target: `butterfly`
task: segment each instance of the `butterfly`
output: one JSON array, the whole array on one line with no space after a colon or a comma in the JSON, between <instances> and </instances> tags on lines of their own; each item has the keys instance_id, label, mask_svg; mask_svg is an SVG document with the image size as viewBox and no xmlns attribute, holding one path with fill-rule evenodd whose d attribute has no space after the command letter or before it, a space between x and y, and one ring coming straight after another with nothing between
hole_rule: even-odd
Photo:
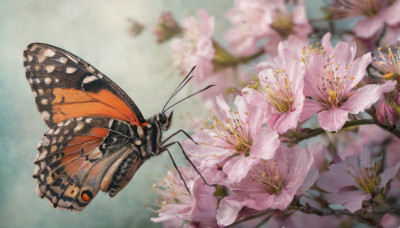
<instances>
[{"instance_id":1,"label":"butterfly","mask_svg":"<svg viewBox=\"0 0 400 228\"><path fill-rule=\"evenodd\" d=\"M173 112L166 116L166 111L176 104L190 97L211 87L210 86L185 98L166 108L172 97L176 95L190 80L193 76L188 76L193 72L194 67L175 90L165 105L161 113L145 119L136 105L130 98L118 85L85 61L71 53L60 48L48 44L32 43L24 51L24 66L27 79L31 87L37 107L45 123L50 129L44 135L37 147L39 152L34 161L36 166L33 176L36 182L36 191L39 196L48 199L54 207L81 212L93 199L100 190L107 193L112 198L127 185L141 165L148 159L165 151L171 155L167 148L177 142L165 143L175 135L181 132L190 138L188 134L181 129L162 141L163 132L170 128Z\"/></svg>"}]
</instances>

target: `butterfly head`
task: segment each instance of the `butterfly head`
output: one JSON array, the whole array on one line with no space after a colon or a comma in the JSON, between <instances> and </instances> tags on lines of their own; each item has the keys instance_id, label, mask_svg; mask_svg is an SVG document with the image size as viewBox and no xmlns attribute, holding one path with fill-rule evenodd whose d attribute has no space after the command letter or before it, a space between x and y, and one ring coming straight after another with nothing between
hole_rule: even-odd
<instances>
[{"instance_id":1,"label":"butterfly head","mask_svg":"<svg viewBox=\"0 0 400 228\"><path fill-rule=\"evenodd\" d=\"M169 129L172 120L173 112L173 110L168 117L165 113L162 112L160 113L156 116L156 121L158 125L159 125L161 129L165 131Z\"/></svg>"}]
</instances>

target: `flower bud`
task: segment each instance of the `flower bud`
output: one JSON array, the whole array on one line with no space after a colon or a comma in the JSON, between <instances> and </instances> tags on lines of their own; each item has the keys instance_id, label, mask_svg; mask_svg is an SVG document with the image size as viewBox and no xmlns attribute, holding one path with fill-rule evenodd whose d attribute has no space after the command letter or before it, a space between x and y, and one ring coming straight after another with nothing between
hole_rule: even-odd
<instances>
[{"instance_id":1,"label":"flower bud","mask_svg":"<svg viewBox=\"0 0 400 228\"><path fill-rule=\"evenodd\" d=\"M392 125L396 123L399 119L399 117L398 113L395 108L386 103L379 103L377 109L377 119L378 119L380 123L387 125Z\"/></svg>"},{"instance_id":2,"label":"flower bud","mask_svg":"<svg viewBox=\"0 0 400 228\"><path fill-rule=\"evenodd\" d=\"M171 13L172 12L165 12L163 13L162 13L158 20L157 24L153 32L157 39L157 43L162 43L169 40L173 37L181 33L183 31L174 19Z\"/></svg>"}]
</instances>

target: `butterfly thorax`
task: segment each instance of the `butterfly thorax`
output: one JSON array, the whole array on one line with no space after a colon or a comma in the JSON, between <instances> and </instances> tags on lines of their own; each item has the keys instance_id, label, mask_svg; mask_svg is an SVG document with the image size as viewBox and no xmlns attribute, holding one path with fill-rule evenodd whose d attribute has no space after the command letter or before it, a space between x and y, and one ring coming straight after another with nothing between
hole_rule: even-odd
<instances>
[{"instance_id":1,"label":"butterfly thorax","mask_svg":"<svg viewBox=\"0 0 400 228\"><path fill-rule=\"evenodd\" d=\"M131 125L123 121L113 120L110 124L110 129L112 130L104 141L100 148L104 150L106 156L107 154L107 149L116 150L111 147L122 147L122 145L117 145L116 141L119 144L129 143L132 151L126 158L119 163L119 166L113 175L112 180L107 190L106 190L111 197L115 196L118 192L128 184L138 167L133 166L137 163L138 158L141 162L140 165L146 160L153 156L159 155L162 151L160 147L163 131L169 128L171 115L168 117L162 114L158 114L148 119L145 124L139 125Z\"/></svg>"}]
</instances>

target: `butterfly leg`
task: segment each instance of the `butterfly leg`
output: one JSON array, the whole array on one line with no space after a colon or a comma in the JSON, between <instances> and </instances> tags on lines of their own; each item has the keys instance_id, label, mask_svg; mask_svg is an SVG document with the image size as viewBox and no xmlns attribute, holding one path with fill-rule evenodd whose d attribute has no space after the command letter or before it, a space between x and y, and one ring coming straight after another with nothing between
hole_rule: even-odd
<instances>
[{"instance_id":1,"label":"butterfly leg","mask_svg":"<svg viewBox=\"0 0 400 228\"><path fill-rule=\"evenodd\" d=\"M178 173L184 184L186 189L189 193L191 196L191 193L187 186L186 182L178 168L175 161L174 160L172 156L172 155L168 149L165 149L168 153L172 161L174 166Z\"/></svg>"},{"instance_id":2,"label":"butterfly leg","mask_svg":"<svg viewBox=\"0 0 400 228\"><path fill-rule=\"evenodd\" d=\"M162 145L168 141L169 140L176 135L180 133L182 133L186 136L194 143L197 145L198 145L198 143L194 141L192 137L185 131L181 129L180 129L169 136L162 141L161 144Z\"/></svg>"},{"instance_id":3,"label":"butterfly leg","mask_svg":"<svg viewBox=\"0 0 400 228\"><path fill-rule=\"evenodd\" d=\"M209 184L205 179L202 174L201 174L193 163L187 155L180 142L179 141L175 141L173 142L172 142L168 144L163 147L164 148L167 150L166 148L172 145L176 144L180 147L182 152L183 152L185 158L191 165L203 180L209 187L212 187L216 185L214 184Z\"/></svg>"}]
</instances>

